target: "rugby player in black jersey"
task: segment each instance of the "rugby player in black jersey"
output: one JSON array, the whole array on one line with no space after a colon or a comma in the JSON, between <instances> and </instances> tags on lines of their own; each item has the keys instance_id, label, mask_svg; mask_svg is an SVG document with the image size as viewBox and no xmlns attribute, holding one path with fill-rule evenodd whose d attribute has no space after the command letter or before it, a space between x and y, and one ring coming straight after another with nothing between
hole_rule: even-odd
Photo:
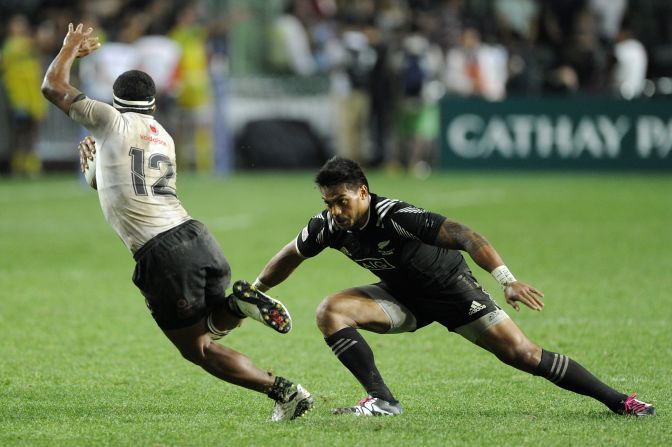
<instances>
[{"instance_id":1,"label":"rugby player in black jersey","mask_svg":"<svg viewBox=\"0 0 672 447\"><path fill-rule=\"evenodd\" d=\"M537 311L543 308L542 293L526 283L516 280L492 245L481 235L458 222L401 201L382 197L370 192L367 179L357 162L334 156L321 169L315 179L327 209L310 219L306 227L270 260L254 283L261 293L282 282L307 258L315 256L327 247L339 250L356 263L378 276L380 282L355 287L335 293L321 301L317 311L317 324L335 355L361 383L369 395L356 405L333 410L336 414L346 413L368 416L401 414L403 408L386 385L376 366L372 350L357 329L362 329L380 333L396 333L416 330L436 321L498 357L503 362L528 373L544 377L562 388L597 399L615 413L638 416L655 415L654 407L609 387L569 357L543 349L529 339L476 281L460 251L465 251L482 268L493 275L503 288L506 301L518 312L521 304Z\"/></svg>"}]
</instances>

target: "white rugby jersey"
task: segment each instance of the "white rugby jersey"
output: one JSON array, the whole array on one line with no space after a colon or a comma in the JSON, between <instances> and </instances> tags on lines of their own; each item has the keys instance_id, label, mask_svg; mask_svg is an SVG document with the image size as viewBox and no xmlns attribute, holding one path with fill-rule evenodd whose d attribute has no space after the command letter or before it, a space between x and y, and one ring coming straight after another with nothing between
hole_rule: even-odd
<instances>
[{"instance_id":1,"label":"white rugby jersey","mask_svg":"<svg viewBox=\"0 0 672 447\"><path fill-rule=\"evenodd\" d=\"M173 139L152 116L133 112L121 113L110 105L87 98L72 104L69 113L71 118L85 126L92 134L96 141L96 180L99 199L105 218L133 254L145 243L155 236L191 219L176 195L176 176L175 149Z\"/></svg>"}]
</instances>

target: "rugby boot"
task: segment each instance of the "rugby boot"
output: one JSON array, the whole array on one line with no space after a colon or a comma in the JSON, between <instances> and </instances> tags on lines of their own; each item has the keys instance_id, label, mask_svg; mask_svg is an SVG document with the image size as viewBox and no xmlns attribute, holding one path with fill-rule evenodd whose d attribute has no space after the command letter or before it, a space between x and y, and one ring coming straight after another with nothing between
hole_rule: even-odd
<instances>
[{"instance_id":1,"label":"rugby boot","mask_svg":"<svg viewBox=\"0 0 672 447\"><path fill-rule=\"evenodd\" d=\"M283 334L289 332L292 326L291 317L286 307L279 301L259 291L246 281L240 280L234 283L233 288L233 296L235 299L235 304L241 313L262 323Z\"/></svg>"},{"instance_id":2,"label":"rugby boot","mask_svg":"<svg viewBox=\"0 0 672 447\"><path fill-rule=\"evenodd\" d=\"M294 419L302 416L312 408L314 403L314 400L310 393L299 384L296 384L291 387L286 400L276 400L276 402L272 412L271 420L275 422Z\"/></svg>"},{"instance_id":3,"label":"rugby boot","mask_svg":"<svg viewBox=\"0 0 672 447\"><path fill-rule=\"evenodd\" d=\"M650 404L644 402L636 399L636 393L633 393L623 401L621 403L622 406L616 412L623 415L638 416L636 417L647 416L652 416L656 414L655 407Z\"/></svg>"},{"instance_id":4,"label":"rugby boot","mask_svg":"<svg viewBox=\"0 0 672 447\"><path fill-rule=\"evenodd\" d=\"M332 411L333 414L352 414L358 416L395 416L403 413L403 409L399 402L392 403L379 398L375 398L371 396L367 396L358 403L357 405L349 407L337 408Z\"/></svg>"}]
</instances>

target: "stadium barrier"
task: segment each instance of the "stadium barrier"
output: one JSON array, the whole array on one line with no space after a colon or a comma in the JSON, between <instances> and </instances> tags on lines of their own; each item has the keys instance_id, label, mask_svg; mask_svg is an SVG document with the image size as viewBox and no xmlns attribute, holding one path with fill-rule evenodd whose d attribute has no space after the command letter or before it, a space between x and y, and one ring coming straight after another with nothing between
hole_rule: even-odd
<instances>
[{"instance_id":1,"label":"stadium barrier","mask_svg":"<svg viewBox=\"0 0 672 447\"><path fill-rule=\"evenodd\" d=\"M672 111L668 100L658 99L624 101L610 98L573 96L559 98L513 98L498 102L489 102L484 100L447 97L441 100L441 118L439 138L442 168L451 169L488 168L515 169L672 170Z\"/></svg>"},{"instance_id":2,"label":"stadium barrier","mask_svg":"<svg viewBox=\"0 0 672 447\"><path fill-rule=\"evenodd\" d=\"M440 167L446 169L513 169L672 170L672 112L667 99L631 100L627 101L610 98L573 96L559 97L512 98L498 102L450 97L442 98L439 136ZM249 122L280 119L305 121L325 143L329 151L334 152L333 136L336 111L324 80L299 83L291 79L255 78L233 78L225 103L228 132L236 140ZM76 167L76 142L85 132L53 106L41 126L38 144L39 154L47 164ZM9 113L0 100L0 129L4 135L9 135ZM5 138L0 145L0 164L7 164L10 140Z\"/></svg>"}]
</instances>

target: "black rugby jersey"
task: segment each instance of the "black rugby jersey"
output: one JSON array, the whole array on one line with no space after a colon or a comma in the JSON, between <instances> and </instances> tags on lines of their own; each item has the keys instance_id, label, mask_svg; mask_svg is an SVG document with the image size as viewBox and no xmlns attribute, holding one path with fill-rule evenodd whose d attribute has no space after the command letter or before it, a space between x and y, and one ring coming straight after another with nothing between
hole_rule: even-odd
<instances>
[{"instance_id":1,"label":"black rugby jersey","mask_svg":"<svg viewBox=\"0 0 672 447\"><path fill-rule=\"evenodd\" d=\"M308 224L297 237L296 246L300 254L305 257L314 257L325 248L330 247L340 251L359 265L369 270L390 286L432 293L439 292L449 284L455 275L468 268L460 251L441 248L434 245L441 225L446 220L444 216L421 209L404 202L371 194L368 223L361 229L351 230L342 230L336 225L330 212L326 210L310 219Z\"/></svg>"}]
</instances>

